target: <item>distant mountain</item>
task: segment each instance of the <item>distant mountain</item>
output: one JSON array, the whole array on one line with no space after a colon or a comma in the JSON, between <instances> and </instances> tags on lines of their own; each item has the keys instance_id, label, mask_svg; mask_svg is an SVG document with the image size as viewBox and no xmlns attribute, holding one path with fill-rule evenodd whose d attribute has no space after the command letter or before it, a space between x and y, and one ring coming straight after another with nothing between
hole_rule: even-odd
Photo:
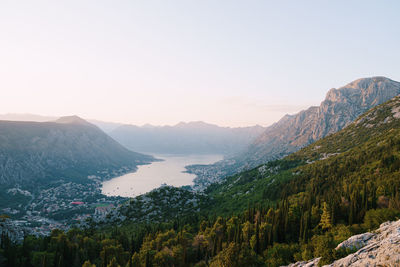
<instances>
[{"instance_id":1,"label":"distant mountain","mask_svg":"<svg viewBox=\"0 0 400 267\"><path fill-rule=\"evenodd\" d=\"M132 125L124 125L119 127L110 133L110 136L122 144L131 149L137 151L151 153L186 154L210 153L229 155L237 153L243 150L266 129L260 126L246 127L237 128L223 127L199 121L196 122L182 122L172 126L159 126L145 125L141 127Z\"/></svg>"},{"instance_id":2,"label":"distant mountain","mask_svg":"<svg viewBox=\"0 0 400 267\"><path fill-rule=\"evenodd\" d=\"M342 129L351 123L359 116L371 108L384 102L392 98L400 93L400 83L384 77L373 77L371 78L365 78L354 81L338 89L333 89L329 90L324 101L317 107L311 107L294 115L286 115L281 120L267 128L246 150L228 161L227 160L211 165L205 166L191 167L190 171L196 173L203 182L208 183L206 179L216 181L221 177L233 174L245 169L251 168L274 159L280 158L296 151L328 135L336 132Z\"/></svg>"},{"instance_id":3,"label":"distant mountain","mask_svg":"<svg viewBox=\"0 0 400 267\"><path fill-rule=\"evenodd\" d=\"M0 114L0 120L15 121L31 121L42 122L53 121L59 118L55 116L46 116L34 114L24 113L8 113L6 114Z\"/></svg>"},{"instance_id":4,"label":"distant mountain","mask_svg":"<svg viewBox=\"0 0 400 267\"><path fill-rule=\"evenodd\" d=\"M54 116L46 116L34 114L24 113L8 113L6 114L0 114L0 120L15 121L24 121L45 122L54 121L58 119L60 117ZM88 119L87 121L97 126L106 133L108 133L120 126L123 125L122 123L108 122L92 119Z\"/></svg>"},{"instance_id":5,"label":"distant mountain","mask_svg":"<svg viewBox=\"0 0 400 267\"><path fill-rule=\"evenodd\" d=\"M89 174L104 179L136 169L137 165L149 163L154 159L150 156L133 152L125 148L102 131L96 126L76 116L60 117L54 122L32 122L10 121L0 121L0 184L13 184L18 183L29 184L36 181L49 182L58 179L79 182L87 182Z\"/></svg>"},{"instance_id":6,"label":"distant mountain","mask_svg":"<svg viewBox=\"0 0 400 267\"><path fill-rule=\"evenodd\" d=\"M87 121L95 125L108 134L120 126L124 124L121 123L113 122L100 121L102 120L89 119Z\"/></svg>"}]
</instances>

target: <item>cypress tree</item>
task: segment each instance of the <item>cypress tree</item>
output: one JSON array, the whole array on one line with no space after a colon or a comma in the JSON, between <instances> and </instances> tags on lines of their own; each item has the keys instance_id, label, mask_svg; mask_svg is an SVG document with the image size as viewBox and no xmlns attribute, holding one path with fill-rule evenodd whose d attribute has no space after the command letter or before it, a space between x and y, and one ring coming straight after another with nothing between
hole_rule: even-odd
<instances>
[{"instance_id":1,"label":"cypress tree","mask_svg":"<svg viewBox=\"0 0 400 267\"><path fill-rule=\"evenodd\" d=\"M331 213L327 203L325 201L323 204L323 212L321 216L321 219L319 225L323 230L328 229L332 227L332 222Z\"/></svg>"}]
</instances>

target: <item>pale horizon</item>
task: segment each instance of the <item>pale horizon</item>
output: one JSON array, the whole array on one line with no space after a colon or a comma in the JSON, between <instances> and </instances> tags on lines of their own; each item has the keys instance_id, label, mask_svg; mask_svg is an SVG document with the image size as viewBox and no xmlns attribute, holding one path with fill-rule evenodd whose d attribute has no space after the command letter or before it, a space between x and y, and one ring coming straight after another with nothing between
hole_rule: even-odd
<instances>
[{"instance_id":1,"label":"pale horizon","mask_svg":"<svg viewBox=\"0 0 400 267\"><path fill-rule=\"evenodd\" d=\"M330 88L338 88L356 79L374 76L383 76L399 81L400 37L394 29L400 29L398 12L400 5L396 0L385 5L371 1L299 2L295 1L279 2L255 1L251 4L240 1L210 1L194 2L172 1L119 2L97 1L70 1L63 3L48 1L0 2L0 28L2 35L0 46L0 114L13 113L25 113L56 117L72 115L109 122L138 125L174 125L180 122L201 121L221 126L242 127L256 125L269 126L287 114L294 114L311 106L318 106Z\"/></svg>"}]
</instances>

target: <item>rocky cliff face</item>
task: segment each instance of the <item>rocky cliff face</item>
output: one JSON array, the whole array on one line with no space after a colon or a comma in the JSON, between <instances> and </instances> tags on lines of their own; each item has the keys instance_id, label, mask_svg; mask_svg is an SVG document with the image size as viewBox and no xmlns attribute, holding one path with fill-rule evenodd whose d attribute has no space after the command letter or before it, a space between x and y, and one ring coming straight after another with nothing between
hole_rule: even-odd
<instances>
[{"instance_id":1,"label":"rocky cliff face","mask_svg":"<svg viewBox=\"0 0 400 267\"><path fill-rule=\"evenodd\" d=\"M387 101L395 96L400 94L400 83L384 77L374 77L370 78L365 78L354 81L338 89L333 89L329 90L324 101L317 107L311 107L294 115L286 115L281 120L267 128L247 149L245 152L238 155L230 160L207 166L200 166L201 171L193 171L196 173L205 173L212 176L213 173L218 173L219 177L233 174L247 168L252 168L274 159L280 158L296 151L328 135L336 132L342 129L351 123L359 116L373 107Z\"/></svg>"},{"instance_id":2,"label":"rocky cliff face","mask_svg":"<svg viewBox=\"0 0 400 267\"><path fill-rule=\"evenodd\" d=\"M325 267L336 267L359 266L400 266L400 221L382 223L379 229L371 233L366 233L350 237L349 239L338 245L336 249L343 248L355 248L359 250L351 254L344 258L338 260L329 265L325 265ZM289 267L311 267L318 266L319 257L308 262L299 262L289 265Z\"/></svg>"},{"instance_id":3,"label":"rocky cliff face","mask_svg":"<svg viewBox=\"0 0 400 267\"><path fill-rule=\"evenodd\" d=\"M54 122L28 122L0 121L0 184L9 185L17 183L26 184L36 181L48 182L55 179L73 180L83 182L88 181L88 175L96 175L103 178L112 177L113 173L124 172L135 169L137 165L152 161L152 157L133 152L128 150L104 133L97 127L77 117L71 117L64 117Z\"/></svg>"}]
</instances>

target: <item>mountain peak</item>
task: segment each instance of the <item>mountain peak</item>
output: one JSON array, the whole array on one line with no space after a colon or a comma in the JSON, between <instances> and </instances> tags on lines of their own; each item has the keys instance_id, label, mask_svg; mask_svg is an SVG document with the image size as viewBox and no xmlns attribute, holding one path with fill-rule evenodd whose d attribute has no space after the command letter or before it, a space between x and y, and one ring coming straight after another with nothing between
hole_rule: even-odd
<instances>
[{"instance_id":1,"label":"mountain peak","mask_svg":"<svg viewBox=\"0 0 400 267\"><path fill-rule=\"evenodd\" d=\"M329 90L326 96L325 101L332 102L358 102L362 106L366 106L375 105L379 103L382 103L396 95L400 93L400 83L392 80L388 78L381 76L374 76L376 77L362 78L358 79L351 82L344 86L337 89L335 88Z\"/></svg>"},{"instance_id":2,"label":"mountain peak","mask_svg":"<svg viewBox=\"0 0 400 267\"><path fill-rule=\"evenodd\" d=\"M69 124L89 125L93 125L92 124L83 119L76 115L71 115L73 116L65 116L61 117L55 121L56 123Z\"/></svg>"},{"instance_id":3,"label":"mountain peak","mask_svg":"<svg viewBox=\"0 0 400 267\"><path fill-rule=\"evenodd\" d=\"M375 76L373 77L361 78L354 81L350 83L343 87L341 88L352 88L357 89L368 88L371 84L376 83L390 83L395 81L383 76Z\"/></svg>"}]
</instances>

